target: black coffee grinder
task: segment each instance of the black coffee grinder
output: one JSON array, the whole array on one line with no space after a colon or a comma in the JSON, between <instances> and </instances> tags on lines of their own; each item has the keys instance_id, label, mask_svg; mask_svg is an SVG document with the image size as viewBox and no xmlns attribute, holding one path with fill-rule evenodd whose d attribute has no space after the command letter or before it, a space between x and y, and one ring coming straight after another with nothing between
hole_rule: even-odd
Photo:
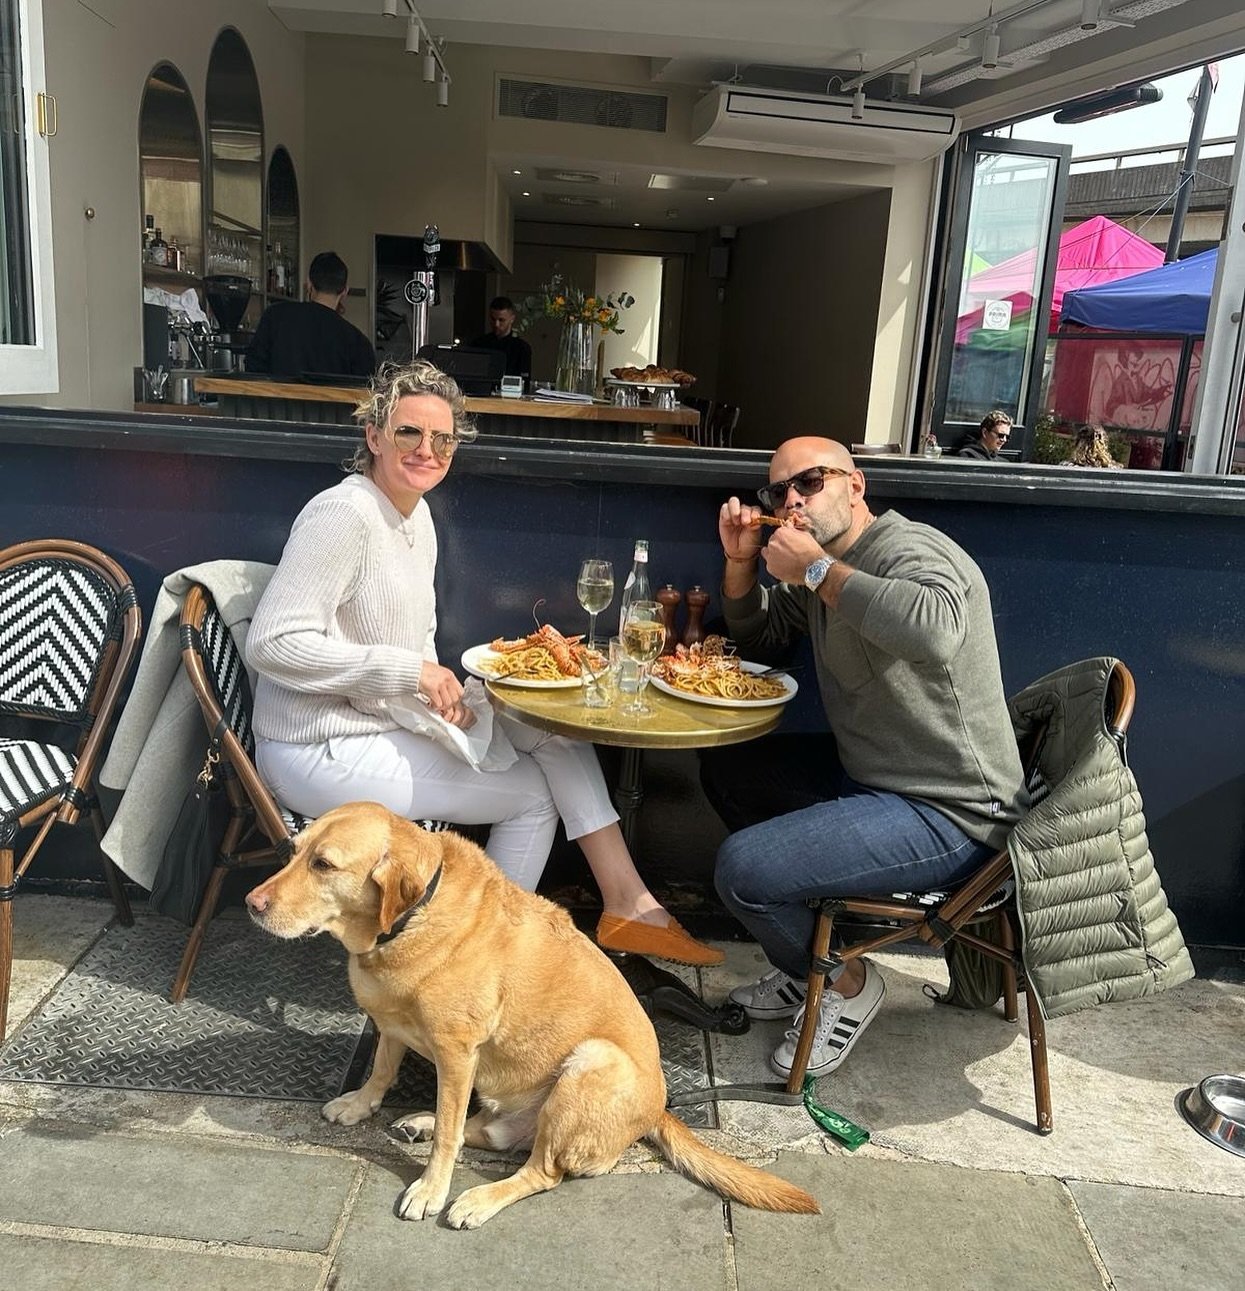
<instances>
[{"instance_id":1,"label":"black coffee grinder","mask_svg":"<svg viewBox=\"0 0 1245 1291\"><path fill-rule=\"evenodd\" d=\"M240 371L243 357L251 339L251 333L239 330L252 293L251 279L241 275L219 274L206 276L203 281L206 301L216 326L208 341L211 369L220 372Z\"/></svg>"}]
</instances>

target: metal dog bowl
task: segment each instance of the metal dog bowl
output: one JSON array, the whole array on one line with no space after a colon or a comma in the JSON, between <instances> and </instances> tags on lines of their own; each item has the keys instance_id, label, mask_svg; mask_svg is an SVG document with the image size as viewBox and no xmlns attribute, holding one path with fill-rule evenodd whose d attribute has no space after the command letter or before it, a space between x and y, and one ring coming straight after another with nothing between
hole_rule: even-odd
<instances>
[{"instance_id":1,"label":"metal dog bowl","mask_svg":"<svg viewBox=\"0 0 1245 1291\"><path fill-rule=\"evenodd\" d=\"M1245 1077L1233 1075L1213 1075L1205 1078L1196 1086L1183 1091L1176 1097L1176 1106L1183 1117L1202 1137L1239 1156L1245 1156Z\"/></svg>"}]
</instances>

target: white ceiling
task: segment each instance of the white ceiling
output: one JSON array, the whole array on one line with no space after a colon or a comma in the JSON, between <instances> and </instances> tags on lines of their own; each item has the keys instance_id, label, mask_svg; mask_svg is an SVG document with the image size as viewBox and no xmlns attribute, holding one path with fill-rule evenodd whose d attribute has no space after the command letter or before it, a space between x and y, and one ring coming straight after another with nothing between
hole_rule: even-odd
<instances>
[{"instance_id":1,"label":"white ceiling","mask_svg":"<svg viewBox=\"0 0 1245 1291\"><path fill-rule=\"evenodd\" d=\"M1100 0L1104 18L1132 18L1130 25L1107 22L1091 33L1081 31L1082 0L841 0L415 0L427 29L444 41L451 74L455 44L640 56L649 59L654 89L690 86L706 90L719 79L823 93L832 75L845 79L902 64L866 86L870 97L902 96L913 57L922 50L923 102L956 107L969 127L1036 112L1069 98L1245 47L1245 22L1238 0ZM740 224L865 191L843 177L832 183L814 167L790 167L763 185L739 182L756 176L721 174L721 159L705 157L705 188L671 192L650 188L651 168L611 161L610 129L602 129L601 156L593 161L512 151L492 157L522 219L688 229L723 223ZM381 0L268 0L270 10L290 29L402 41L405 24L383 16ZM612 207L559 207L548 203L545 194L603 193L615 200ZM537 168L586 170L602 177L595 182L575 185L534 178ZM984 25L999 19L1000 66L981 71ZM957 44L956 35L974 29Z\"/></svg>"}]
</instances>

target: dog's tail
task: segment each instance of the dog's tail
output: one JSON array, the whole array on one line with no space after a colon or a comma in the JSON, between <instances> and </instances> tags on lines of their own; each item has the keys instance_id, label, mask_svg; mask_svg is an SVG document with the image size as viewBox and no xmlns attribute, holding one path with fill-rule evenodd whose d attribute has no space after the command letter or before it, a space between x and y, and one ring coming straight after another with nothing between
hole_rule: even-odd
<instances>
[{"instance_id":1,"label":"dog's tail","mask_svg":"<svg viewBox=\"0 0 1245 1291\"><path fill-rule=\"evenodd\" d=\"M659 1122L647 1135L660 1149L676 1169L727 1198L758 1209L780 1212L808 1214L820 1213L820 1205L810 1194L774 1175L719 1152L704 1143L678 1119L668 1112L664 1112Z\"/></svg>"}]
</instances>

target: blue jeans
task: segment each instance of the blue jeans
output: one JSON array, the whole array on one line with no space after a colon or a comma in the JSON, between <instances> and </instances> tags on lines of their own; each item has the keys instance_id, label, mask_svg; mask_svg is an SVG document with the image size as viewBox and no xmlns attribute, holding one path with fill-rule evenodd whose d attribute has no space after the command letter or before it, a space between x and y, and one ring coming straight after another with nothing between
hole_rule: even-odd
<instances>
[{"instance_id":1,"label":"blue jeans","mask_svg":"<svg viewBox=\"0 0 1245 1291\"><path fill-rule=\"evenodd\" d=\"M928 890L964 880L995 853L995 849L970 839L956 824L931 806L893 793L873 790L846 780L839 796L744 829L728 837L718 851L714 883L724 905L745 926L773 964L794 978L804 978L809 970L815 913L806 902L820 897L879 896Z\"/></svg>"}]
</instances>

